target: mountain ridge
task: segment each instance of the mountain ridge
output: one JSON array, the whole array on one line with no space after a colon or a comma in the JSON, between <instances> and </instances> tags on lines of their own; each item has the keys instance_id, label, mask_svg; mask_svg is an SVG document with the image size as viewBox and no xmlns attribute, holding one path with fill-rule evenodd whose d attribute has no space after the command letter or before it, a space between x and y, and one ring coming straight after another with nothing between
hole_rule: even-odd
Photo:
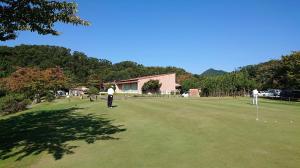
<instances>
[{"instance_id":1,"label":"mountain ridge","mask_svg":"<svg viewBox=\"0 0 300 168\"><path fill-rule=\"evenodd\" d=\"M227 73L229 73L223 70L218 70L211 68L208 69L199 75L202 76L215 76L222 75Z\"/></svg>"}]
</instances>

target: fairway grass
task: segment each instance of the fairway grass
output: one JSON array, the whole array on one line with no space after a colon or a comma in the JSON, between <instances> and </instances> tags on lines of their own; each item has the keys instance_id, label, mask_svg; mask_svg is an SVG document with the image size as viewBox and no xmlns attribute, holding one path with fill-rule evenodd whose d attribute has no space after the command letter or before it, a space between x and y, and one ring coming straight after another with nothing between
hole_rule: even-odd
<instances>
[{"instance_id":1,"label":"fairway grass","mask_svg":"<svg viewBox=\"0 0 300 168\"><path fill-rule=\"evenodd\" d=\"M66 100L57 100L53 103L44 103L36 105L31 109L14 115L0 117L0 168L108 168L195 168L199 167L210 168L300 168L300 103L268 100L261 99L259 106L259 120L256 122L256 107L250 104L250 98L197 98L193 99L177 98L131 98L116 100L113 104L117 106L111 109L106 108L106 103L103 99L91 103L87 100L73 99L70 102Z\"/></svg>"}]
</instances>

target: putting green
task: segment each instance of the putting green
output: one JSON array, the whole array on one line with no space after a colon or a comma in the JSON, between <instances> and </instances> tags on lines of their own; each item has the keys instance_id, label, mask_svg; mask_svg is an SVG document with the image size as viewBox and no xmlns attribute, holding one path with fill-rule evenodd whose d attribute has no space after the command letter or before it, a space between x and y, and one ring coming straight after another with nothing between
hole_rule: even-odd
<instances>
[{"instance_id":1,"label":"putting green","mask_svg":"<svg viewBox=\"0 0 300 168\"><path fill-rule=\"evenodd\" d=\"M0 117L0 167L7 168L18 167L45 168L97 168L101 167L108 168L193 168L199 167L212 168L250 168L254 167L273 168L300 168L300 103L265 100L260 100L259 115L260 120L256 121L256 109L247 98L199 98L195 99L175 98L131 98L117 100L113 103L117 106L108 110L103 99L92 103L87 100L72 99L70 102L66 100L58 100L53 103L45 103L36 105L30 110L10 116Z\"/></svg>"}]
</instances>

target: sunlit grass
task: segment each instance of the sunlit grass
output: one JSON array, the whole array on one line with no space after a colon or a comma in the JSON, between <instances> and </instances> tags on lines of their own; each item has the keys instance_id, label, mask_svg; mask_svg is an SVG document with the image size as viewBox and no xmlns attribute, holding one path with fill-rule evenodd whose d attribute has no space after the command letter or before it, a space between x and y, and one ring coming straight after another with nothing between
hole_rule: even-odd
<instances>
[{"instance_id":1,"label":"sunlit grass","mask_svg":"<svg viewBox=\"0 0 300 168\"><path fill-rule=\"evenodd\" d=\"M29 124L39 131L26 130L30 135L18 137L20 141L8 142L11 146L12 151L1 151L0 167L35 167L52 168L68 167L72 168L81 167L103 167L107 168L111 167L134 168L153 167L157 168L170 167L186 168L197 167L211 167L246 168L250 167L279 168L287 167L296 168L300 167L300 103L265 100L261 100L259 108L259 120L256 121L256 109L247 98L199 98L195 99L173 98L128 98L114 101L116 108L108 109L104 100L93 102L87 100L73 99L70 102L66 100L59 100L53 103L38 104L28 111L11 116L2 118L0 127L3 135L9 136L10 131L14 133L23 133L19 130L9 130L8 126L19 129L24 127L15 127L14 122L23 121L26 114ZM36 146L40 148L26 148L41 150L37 152L29 152L26 156L19 158L24 155L24 151L15 155L10 156L7 154L20 150L24 144ZM41 138L44 130L51 133L51 138ZM34 117L40 117L43 122L39 125L35 124L40 121ZM62 148L55 148L55 144L61 145ZM29 137L40 137L41 141ZM50 129L51 124L57 127ZM25 128L30 126L22 123ZM111 137L105 140L105 135ZM0 149L6 149L3 144ZM51 146L52 153L48 152ZM50 146L37 146L46 144ZM0 136L2 143L4 138ZM60 155L57 158L55 152ZM77 133L81 135L72 135ZM37 133L41 135L33 135Z\"/></svg>"}]
</instances>

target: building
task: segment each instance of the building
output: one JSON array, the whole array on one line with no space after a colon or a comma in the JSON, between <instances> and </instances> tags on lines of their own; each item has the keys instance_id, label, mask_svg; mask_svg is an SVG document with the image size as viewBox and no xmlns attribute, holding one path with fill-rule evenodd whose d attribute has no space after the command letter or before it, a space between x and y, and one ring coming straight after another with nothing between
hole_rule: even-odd
<instances>
[{"instance_id":1,"label":"building","mask_svg":"<svg viewBox=\"0 0 300 168\"><path fill-rule=\"evenodd\" d=\"M201 89L189 89L189 96L192 97L200 97Z\"/></svg>"},{"instance_id":2,"label":"building","mask_svg":"<svg viewBox=\"0 0 300 168\"><path fill-rule=\"evenodd\" d=\"M69 95L74 96L81 96L85 94L86 92L87 94L88 88L84 86L79 86L81 87L71 88L69 91Z\"/></svg>"},{"instance_id":3,"label":"building","mask_svg":"<svg viewBox=\"0 0 300 168\"><path fill-rule=\"evenodd\" d=\"M124 80L117 81L114 83L116 87L115 93L129 93L142 94L142 88L144 84L150 80L157 80L162 84L160 89L160 93L163 94L171 94L172 92L176 92L176 87L181 86L177 84L176 83L176 74L174 73L170 74L163 74L159 75L147 76L136 78L135 78Z\"/></svg>"}]
</instances>

